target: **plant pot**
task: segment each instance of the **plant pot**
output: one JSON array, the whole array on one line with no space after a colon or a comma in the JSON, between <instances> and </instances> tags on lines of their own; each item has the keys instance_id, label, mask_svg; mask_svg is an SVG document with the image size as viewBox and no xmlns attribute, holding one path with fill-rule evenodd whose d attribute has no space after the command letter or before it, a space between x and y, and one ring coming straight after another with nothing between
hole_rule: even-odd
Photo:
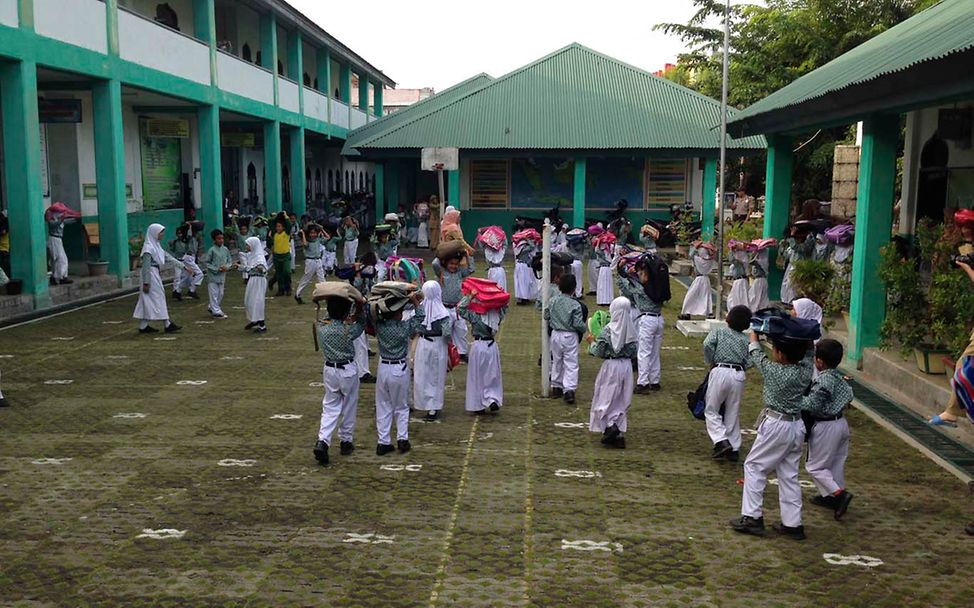
<instances>
[{"instance_id":1,"label":"plant pot","mask_svg":"<svg viewBox=\"0 0 974 608\"><path fill-rule=\"evenodd\" d=\"M23 281L19 279L11 279L6 286L6 294L12 296L21 295L23 286Z\"/></svg>"},{"instance_id":2,"label":"plant pot","mask_svg":"<svg viewBox=\"0 0 974 608\"><path fill-rule=\"evenodd\" d=\"M948 350L930 345L922 344L914 348L917 365L919 370L926 374L935 375L940 375L945 374L945 369L943 360L944 356L950 354Z\"/></svg>"},{"instance_id":3,"label":"plant pot","mask_svg":"<svg viewBox=\"0 0 974 608\"><path fill-rule=\"evenodd\" d=\"M86 264L88 264L89 276L103 276L107 275L108 267L109 263L106 261L90 261Z\"/></svg>"}]
</instances>

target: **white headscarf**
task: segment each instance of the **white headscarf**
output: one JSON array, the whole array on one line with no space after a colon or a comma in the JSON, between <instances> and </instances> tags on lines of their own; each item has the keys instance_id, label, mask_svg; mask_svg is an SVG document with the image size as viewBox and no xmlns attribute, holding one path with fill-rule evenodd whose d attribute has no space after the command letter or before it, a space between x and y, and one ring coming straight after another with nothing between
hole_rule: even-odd
<instances>
[{"instance_id":1,"label":"white headscarf","mask_svg":"<svg viewBox=\"0 0 974 608\"><path fill-rule=\"evenodd\" d=\"M809 298L800 298L793 301L792 304L798 318L814 320L821 324L823 319L823 308Z\"/></svg>"},{"instance_id":2,"label":"white headscarf","mask_svg":"<svg viewBox=\"0 0 974 608\"><path fill-rule=\"evenodd\" d=\"M423 297L424 324L427 330L431 330L434 322L447 317L451 315L442 302L442 289L439 283L431 280L424 283L422 287Z\"/></svg>"},{"instance_id":3,"label":"white headscarf","mask_svg":"<svg viewBox=\"0 0 974 608\"><path fill-rule=\"evenodd\" d=\"M494 332L498 331L501 319L500 310L489 310L482 314L481 316L484 323Z\"/></svg>"},{"instance_id":4,"label":"white headscarf","mask_svg":"<svg viewBox=\"0 0 974 608\"><path fill-rule=\"evenodd\" d=\"M447 213L451 211L455 211L457 209L452 205L447 205L444 210L444 215Z\"/></svg>"},{"instance_id":5,"label":"white headscarf","mask_svg":"<svg viewBox=\"0 0 974 608\"><path fill-rule=\"evenodd\" d=\"M255 268L258 266L263 266L266 268L267 261L266 260L263 243L259 237L254 236L252 237L248 237L245 242L248 245L249 249L246 259L247 268Z\"/></svg>"},{"instance_id":6,"label":"white headscarf","mask_svg":"<svg viewBox=\"0 0 974 608\"><path fill-rule=\"evenodd\" d=\"M149 254L157 265L161 267L164 265L166 260L165 251L159 239L161 234L166 229L162 224L154 223L147 228L143 246L140 255Z\"/></svg>"},{"instance_id":7,"label":"white headscarf","mask_svg":"<svg viewBox=\"0 0 974 608\"><path fill-rule=\"evenodd\" d=\"M611 319L609 324L603 328L603 332L609 339L614 351L620 352L625 344L637 342L637 333L632 318L630 301L624 297L617 297L611 302L609 310Z\"/></svg>"}]
</instances>

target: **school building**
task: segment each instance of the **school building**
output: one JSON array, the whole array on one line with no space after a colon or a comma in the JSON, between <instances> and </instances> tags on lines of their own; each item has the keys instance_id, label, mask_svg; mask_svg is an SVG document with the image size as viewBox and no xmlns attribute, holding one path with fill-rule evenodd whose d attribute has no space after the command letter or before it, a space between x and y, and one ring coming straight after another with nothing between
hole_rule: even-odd
<instances>
[{"instance_id":1,"label":"school building","mask_svg":"<svg viewBox=\"0 0 974 608\"><path fill-rule=\"evenodd\" d=\"M9 215L11 273L38 309L52 305L48 280L44 210L57 200L82 213L81 221L67 228L64 241L75 275L88 258L108 261L108 272L124 286L130 271L129 240L155 221L167 225L169 239L186 216L196 215L210 229L223 225L223 198L233 198L244 211L294 210L298 214L332 194L374 190L374 170L371 163L343 158L339 152L349 132L382 117L383 90L396 84L381 71L282 0L0 0L0 207ZM334 11L337 19L361 19L350 11Z\"/></svg>"},{"instance_id":2,"label":"school building","mask_svg":"<svg viewBox=\"0 0 974 608\"><path fill-rule=\"evenodd\" d=\"M886 289L878 273L882 247L891 241L900 138L904 132L899 232L912 235L918 218L944 219L944 209L974 208L974 70L974 3L970 0L944 0L868 41L747 108L730 121L729 131L736 136L765 135L768 139L768 153L764 236L779 237L788 223L790 206L803 195L792 190L793 149L798 135L810 133L819 128L862 123L862 140L855 211L856 231L853 258L848 357L861 364L865 349L878 346L886 308ZM777 296L782 274L775 268L770 283L772 299Z\"/></svg>"},{"instance_id":3,"label":"school building","mask_svg":"<svg viewBox=\"0 0 974 608\"><path fill-rule=\"evenodd\" d=\"M702 212L705 229L712 229L720 138L720 103L676 84L575 43L501 77L480 74L351 133L342 150L345 156L375 162L377 176L377 212L394 211L438 192L434 173L420 171L420 153L426 146L459 148L459 169L447 175L447 200L464 211L462 220L466 231L491 223L507 227L518 213L536 216L558 204L565 220L579 226L587 219L602 221L621 198L627 200L631 222L641 224L645 217L667 218L671 204L691 202ZM730 154L740 156L764 151L763 136L728 139Z\"/></svg>"}]
</instances>

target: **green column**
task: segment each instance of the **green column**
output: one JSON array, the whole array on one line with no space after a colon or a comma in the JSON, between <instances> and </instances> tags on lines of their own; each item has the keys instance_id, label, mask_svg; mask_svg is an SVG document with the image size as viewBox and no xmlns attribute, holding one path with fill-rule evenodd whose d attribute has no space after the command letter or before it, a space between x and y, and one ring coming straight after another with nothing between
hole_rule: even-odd
<instances>
[{"instance_id":1,"label":"green column","mask_svg":"<svg viewBox=\"0 0 974 608\"><path fill-rule=\"evenodd\" d=\"M44 220L43 193L40 178L41 151L37 96L37 68L35 62L0 62L0 107L2 111L2 128L4 152L3 168L4 172L10 229L11 261L12 278L23 280L23 292L34 297L35 308L48 308L51 304L48 288L46 242L46 228Z\"/></svg>"},{"instance_id":2,"label":"green column","mask_svg":"<svg viewBox=\"0 0 974 608\"><path fill-rule=\"evenodd\" d=\"M331 89L331 57L329 48L319 48L316 52L316 62L317 76L319 84L319 91L323 92L327 100L328 107L327 114L329 124L331 123L331 119L333 92Z\"/></svg>"},{"instance_id":3,"label":"green column","mask_svg":"<svg viewBox=\"0 0 974 608\"><path fill-rule=\"evenodd\" d=\"M384 164L375 164L375 206L374 211L376 224L381 224L385 213L385 179Z\"/></svg>"},{"instance_id":4,"label":"green column","mask_svg":"<svg viewBox=\"0 0 974 608\"><path fill-rule=\"evenodd\" d=\"M217 84L217 58L215 12L215 0L193 0L193 5L195 37L209 46L210 52L210 62L211 82L215 87Z\"/></svg>"},{"instance_id":5,"label":"green column","mask_svg":"<svg viewBox=\"0 0 974 608\"><path fill-rule=\"evenodd\" d=\"M278 80L279 75L277 70L278 56L277 26L276 17L273 13L260 14L261 66L273 73L274 101L275 107L279 103Z\"/></svg>"},{"instance_id":6,"label":"green column","mask_svg":"<svg viewBox=\"0 0 974 608\"><path fill-rule=\"evenodd\" d=\"M289 145L291 192L291 210L300 218L306 211L305 138L305 128L297 127L290 130L289 137Z\"/></svg>"},{"instance_id":7,"label":"green column","mask_svg":"<svg viewBox=\"0 0 974 608\"><path fill-rule=\"evenodd\" d=\"M202 217L206 227L206 242L211 243L209 233L214 229L223 229L223 206L220 113L216 105L198 107L200 159L200 176Z\"/></svg>"},{"instance_id":8,"label":"green column","mask_svg":"<svg viewBox=\"0 0 974 608\"><path fill-rule=\"evenodd\" d=\"M397 210L400 202L400 180L402 173L402 165L401 161L390 161L389 165L385 168L386 186L386 200L383 209L393 211Z\"/></svg>"},{"instance_id":9,"label":"green column","mask_svg":"<svg viewBox=\"0 0 974 608\"><path fill-rule=\"evenodd\" d=\"M890 241L890 230L892 223L892 210L895 200L896 162L900 123L898 115L874 115L863 122L863 137L861 149L856 215L857 227L853 253L849 336L847 358L860 363L864 349L878 345L880 338L880 329L885 317L886 289L878 274L881 257L880 249Z\"/></svg>"},{"instance_id":10,"label":"green column","mask_svg":"<svg viewBox=\"0 0 974 608\"><path fill-rule=\"evenodd\" d=\"M282 210L282 174L280 121L269 121L264 123L264 152L265 180L264 187L266 199L265 206L268 213L276 213Z\"/></svg>"},{"instance_id":11,"label":"green column","mask_svg":"<svg viewBox=\"0 0 974 608\"><path fill-rule=\"evenodd\" d=\"M368 113L369 104L368 87L369 83L367 77L361 73L359 75L358 98L358 108L364 112Z\"/></svg>"},{"instance_id":12,"label":"green column","mask_svg":"<svg viewBox=\"0 0 974 608\"><path fill-rule=\"evenodd\" d=\"M460 210L461 206L460 200L461 196L460 190L461 176L460 169L447 172L447 202L455 207Z\"/></svg>"},{"instance_id":13,"label":"green column","mask_svg":"<svg viewBox=\"0 0 974 608\"><path fill-rule=\"evenodd\" d=\"M714 233L715 213L717 184L717 158L706 158L702 183L701 214L701 236L702 240L708 241L712 240Z\"/></svg>"},{"instance_id":14,"label":"green column","mask_svg":"<svg viewBox=\"0 0 974 608\"><path fill-rule=\"evenodd\" d=\"M298 84L300 114L304 115L304 92L303 77L304 71L302 35L297 31L293 31L288 34L288 71L291 76Z\"/></svg>"},{"instance_id":15,"label":"green column","mask_svg":"<svg viewBox=\"0 0 974 608\"><path fill-rule=\"evenodd\" d=\"M789 221L793 167L793 142L791 137L779 135L769 135L768 142L764 220L764 237L781 239ZM772 249L770 253L770 263L768 281L770 299L774 300L780 297L780 289L783 273L775 264L776 250Z\"/></svg>"},{"instance_id":16,"label":"green column","mask_svg":"<svg viewBox=\"0 0 974 608\"><path fill-rule=\"evenodd\" d=\"M573 203L573 227L585 227L585 221L586 188L587 184L587 160L583 157L577 157L574 162Z\"/></svg>"},{"instance_id":17,"label":"green column","mask_svg":"<svg viewBox=\"0 0 974 608\"><path fill-rule=\"evenodd\" d=\"M374 115L380 118L383 114L383 84L380 82L373 83L374 91Z\"/></svg>"},{"instance_id":18,"label":"green column","mask_svg":"<svg viewBox=\"0 0 974 608\"><path fill-rule=\"evenodd\" d=\"M340 100L344 103L350 106L351 104L351 66L347 63L340 63L340 73L339 86Z\"/></svg>"},{"instance_id":19,"label":"green column","mask_svg":"<svg viewBox=\"0 0 974 608\"><path fill-rule=\"evenodd\" d=\"M101 258L109 262L109 272L121 280L129 274L127 203L125 186L124 143L120 80L96 81L92 88L92 101L97 197L97 206L100 242L99 249Z\"/></svg>"}]
</instances>

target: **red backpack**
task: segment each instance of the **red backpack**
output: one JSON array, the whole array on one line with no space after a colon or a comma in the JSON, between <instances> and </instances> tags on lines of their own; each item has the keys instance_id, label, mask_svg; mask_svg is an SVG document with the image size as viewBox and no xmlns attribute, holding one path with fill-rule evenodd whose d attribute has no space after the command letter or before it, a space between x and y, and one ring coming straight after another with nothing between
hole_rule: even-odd
<instances>
[{"instance_id":1,"label":"red backpack","mask_svg":"<svg viewBox=\"0 0 974 608\"><path fill-rule=\"evenodd\" d=\"M461 289L464 295L476 294L468 308L479 315L492 310L497 310L509 306L510 294L502 289L495 281L473 277L469 277L463 280Z\"/></svg>"}]
</instances>

